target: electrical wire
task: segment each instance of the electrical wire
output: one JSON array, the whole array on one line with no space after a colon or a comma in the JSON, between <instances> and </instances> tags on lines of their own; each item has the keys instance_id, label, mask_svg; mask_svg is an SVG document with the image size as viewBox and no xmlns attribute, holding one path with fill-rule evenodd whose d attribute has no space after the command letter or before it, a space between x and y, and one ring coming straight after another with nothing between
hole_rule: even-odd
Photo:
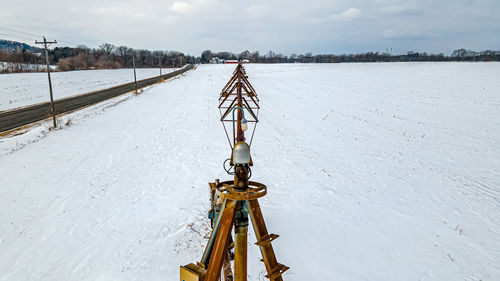
<instances>
[{"instance_id":1,"label":"electrical wire","mask_svg":"<svg viewBox=\"0 0 500 281\"><path fill-rule=\"evenodd\" d=\"M252 175L252 172L250 166L247 166L247 168L248 178L246 179L250 179Z\"/></svg>"},{"instance_id":2,"label":"electrical wire","mask_svg":"<svg viewBox=\"0 0 500 281\"><path fill-rule=\"evenodd\" d=\"M16 40L22 40L35 41L35 39L23 37L15 35L8 34L2 33L0 33L0 36L5 36L9 37L8 39L12 38Z\"/></svg>"},{"instance_id":3,"label":"electrical wire","mask_svg":"<svg viewBox=\"0 0 500 281\"><path fill-rule=\"evenodd\" d=\"M76 47L79 45L84 45L80 43L81 44L78 44L76 43L63 40L56 40L56 41L64 43L75 46Z\"/></svg>"},{"instance_id":4,"label":"electrical wire","mask_svg":"<svg viewBox=\"0 0 500 281\"><path fill-rule=\"evenodd\" d=\"M0 27L0 29L6 30L11 32L18 33L26 35L34 36L38 38L43 36L40 35L31 33L30 33L14 29L10 28Z\"/></svg>"},{"instance_id":5,"label":"electrical wire","mask_svg":"<svg viewBox=\"0 0 500 281\"><path fill-rule=\"evenodd\" d=\"M229 169L226 169L226 162L232 160L229 158L223 162L223 168L226 172L227 174L231 175L235 175L235 171L231 172L231 169L235 167L231 165ZM251 166L245 166L243 167L247 170L248 178L249 179L250 179L252 175L252 171L250 167Z\"/></svg>"},{"instance_id":6,"label":"electrical wire","mask_svg":"<svg viewBox=\"0 0 500 281\"><path fill-rule=\"evenodd\" d=\"M9 36L13 38L25 40L31 40L29 41L39 40L44 36L36 34L35 34L23 31L16 29L1 27L0 28L2 30L3 30L11 32L30 36L35 36L31 38L22 37L17 35L4 34L0 34L0 35L5 36ZM54 38L50 37L46 37L46 39L51 40L53 40L75 46L81 45L80 44L64 40L57 40Z\"/></svg>"},{"instance_id":7,"label":"electrical wire","mask_svg":"<svg viewBox=\"0 0 500 281\"><path fill-rule=\"evenodd\" d=\"M229 169L226 169L226 162L232 160L229 158L227 159L223 162L223 168L226 172L226 173L230 175L234 175L235 174L234 170L232 173L231 170L233 167L234 169L234 166L230 166Z\"/></svg>"}]
</instances>

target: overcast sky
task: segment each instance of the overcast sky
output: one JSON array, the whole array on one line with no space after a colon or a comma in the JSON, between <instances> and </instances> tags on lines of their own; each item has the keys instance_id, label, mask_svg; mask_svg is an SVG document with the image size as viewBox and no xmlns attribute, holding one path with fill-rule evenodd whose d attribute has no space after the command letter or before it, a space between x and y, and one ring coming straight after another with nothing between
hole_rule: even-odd
<instances>
[{"instance_id":1,"label":"overcast sky","mask_svg":"<svg viewBox=\"0 0 500 281\"><path fill-rule=\"evenodd\" d=\"M226 50L238 53L244 50L266 52L270 50L287 55L310 52L314 54L327 53L339 54L372 51L383 51L392 48L392 53L405 53L409 51L423 51L450 54L454 49L467 48L476 50L493 49L500 50L500 0L350 0L295 0L281 1L273 0L251 1L197 0L126 0L116 1L96 0L74 1L69 0L23 1L0 0L0 37L33 44L34 35L42 35L59 40L64 45L80 43L93 48L104 42L154 50L178 50L187 54L198 55L205 49L216 51Z\"/></svg>"}]
</instances>

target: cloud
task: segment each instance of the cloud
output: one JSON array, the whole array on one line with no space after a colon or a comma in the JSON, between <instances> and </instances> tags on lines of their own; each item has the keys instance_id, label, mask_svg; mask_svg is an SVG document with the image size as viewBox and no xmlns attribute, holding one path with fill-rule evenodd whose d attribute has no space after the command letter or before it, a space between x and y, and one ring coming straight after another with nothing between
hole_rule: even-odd
<instances>
[{"instance_id":1,"label":"cloud","mask_svg":"<svg viewBox=\"0 0 500 281\"><path fill-rule=\"evenodd\" d=\"M414 37L418 34L415 30L408 28L401 29L393 28L389 28L385 30L382 33L383 38L391 39L402 38Z\"/></svg>"},{"instance_id":2,"label":"cloud","mask_svg":"<svg viewBox=\"0 0 500 281\"><path fill-rule=\"evenodd\" d=\"M331 16L320 18L313 18L312 21L314 23L322 23L332 21L346 21L354 19L359 17L361 12L361 10L356 8L350 8L340 13L329 15Z\"/></svg>"},{"instance_id":3,"label":"cloud","mask_svg":"<svg viewBox=\"0 0 500 281\"><path fill-rule=\"evenodd\" d=\"M335 18L347 20L351 19L358 18L360 14L360 9L354 8L349 8L338 15L334 15Z\"/></svg>"},{"instance_id":4,"label":"cloud","mask_svg":"<svg viewBox=\"0 0 500 281\"><path fill-rule=\"evenodd\" d=\"M244 12L245 14L246 15L251 18L262 18L268 16L270 11L268 6L263 4L252 4L246 8Z\"/></svg>"},{"instance_id":5,"label":"cloud","mask_svg":"<svg viewBox=\"0 0 500 281\"><path fill-rule=\"evenodd\" d=\"M180 14L183 14L191 10L192 6L190 3L179 1L174 1L170 7L170 11L171 10Z\"/></svg>"},{"instance_id":6,"label":"cloud","mask_svg":"<svg viewBox=\"0 0 500 281\"><path fill-rule=\"evenodd\" d=\"M405 2L403 3L394 4L390 5L381 7L380 11L387 13L393 14L412 13L418 12L420 8L419 7L419 3L411 2Z\"/></svg>"},{"instance_id":7,"label":"cloud","mask_svg":"<svg viewBox=\"0 0 500 281\"><path fill-rule=\"evenodd\" d=\"M448 1L391 0L289 0L285 3L281 0L131 0L109 1L96 0L74 1L68 7L67 0L50 0L51 5L58 9L48 9L43 15L44 3L36 0L25 0L23 6L13 1L4 1L0 14L0 28L10 28L38 35L31 38L24 34L10 33L11 37L25 37L31 45L43 35L57 40L96 47L103 42L138 48L177 50L197 55L206 49L240 52L245 49L266 52L270 50L284 54L312 52L317 53L344 53L384 50L389 47L402 52L419 48L426 51L448 53L462 46L478 49L497 49L500 44L500 34L499 0L455 0L451 6Z\"/></svg>"},{"instance_id":8,"label":"cloud","mask_svg":"<svg viewBox=\"0 0 500 281\"><path fill-rule=\"evenodd\" d=\"M434 31L426 30L421 27L417 25L408 25L403 27L394 27L386 29L382 32L382 37L386 39L402 39L423 38L435 38L440 36L439 32Z\"/></svg>"}]
</instances>

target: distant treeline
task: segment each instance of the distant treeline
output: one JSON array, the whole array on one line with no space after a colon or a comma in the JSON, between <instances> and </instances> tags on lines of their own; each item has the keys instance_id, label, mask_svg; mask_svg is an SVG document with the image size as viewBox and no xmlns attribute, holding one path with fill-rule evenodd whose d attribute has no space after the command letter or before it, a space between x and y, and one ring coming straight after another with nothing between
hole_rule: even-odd
<instances>
[{"instance_id":1,"label":"distant treeline","mask_svg":"<svg viewBox=\"0 0 500 281\"><path fill-rule=\"evenodd\" d=\"M185 55L181 52L173 51L162 51L138 50L123 46L115 46L108 43L103 43L97 49L92 49L82 45L75 48L69 47L58 47L49 50L49 59L51 64L57 64L58 71L97 69L105 69L126 68L133 67L133 55L135 58L135 64L137 68L150 67L180 67L188 63L196 61L194 57ZM8 71L4 69L4 72L14 72L37 71L44 69L33 68L32 65L41 65L45 64L45 52L35 52L21 48L17 48L13 50L0 49L0 62L7 62L11 63Z\"/></svg>"},{"instance_id":2,"label":"distant treeline","mask_svg":"<svg viewBox=\"0 0 500 281\"><path fill-rule=\"evenodd\" d=\"M135 56L135 63L136 67L180 67L192 61L196 61L194 57L185 55L181 52L175 51L153 51L142 49L133 49L126 46L115 46L109 43L105 43L100 45L98 49L92 49L82 46L75 48L64 47L62 48L55 48L50 52L51 60L57 63L58 69L62 71L81 69L90 69L94 68L101 69L126 68L133 67L133 59Z\"/></svg>"},{"instance_id":3,"label":"distant treeline","mask_svg":"<svg viewBox=\"0 0 500 281\"><path fill-rule=\"evenodd\" d=\"M56 64L59 71L95 69L133 68L132 58L135 57L136 67L180 67L187 63L222 63L227 60L247 60L253 63L332 63L355 62L397 62L420 61L500 61L500 51L487 50L479 52L463 49L454 50L450 55L413 52L409 52L405 54L396 54L373 52L354 54L321 54L313 55L312 53L287 55L277 54L271 51L261 55L258 51L252 52L247 50L237 54L230 52L213 52L205 49L199 57L189 56L177 51L153 51L142 49L133 49L126 46L118 46L108 43L103 43L97 48L89 48L83 45L75 47L58 47L49 50L49 58L51 65ZM43 49L12 41L0 40L0 73L11 72L45 71L45 53Z\"/></svg>"},{"instance_id":4,"label":"distant treeline","mask_svg":"<svg viewBox=\"0 0 500 281\"><path fill-rule=\"evenodd\" d=\"M0 49L0 73L26 72L33 72L44 71L45 67L45 64L41 64L42 60L39 54L24 50L24 49L17 51L11 51L3 49Z\"/></svg>"},{"instance_id":5,"label":"distant treeline","mask_svg":"<svg viewBox=\"0 0 500 281\"><path fill-rule=\"evenodd\" d=\"M289 56L281 54L276 54L272 50L262 55L257 51L253 52L245 51L239 54L235 54L230 52L213 52L209 50L203 51L200 60L201 63L215 63L222 62L226 60L248 60L253 63L331 63L354 62L397 62L420 61L500 61L500 51L496 51L488 50L479 52L463 49L459 49L452 52L451 56L446 56L443 54L430 54L425 52L421 53L417 52L408 52L407 54L395 55L387 53L371 52L356 54L344 54L340 55L328 54L323 54L313 55L312 53L300 54L293 54Z\"/></svg>"}]
</instances>

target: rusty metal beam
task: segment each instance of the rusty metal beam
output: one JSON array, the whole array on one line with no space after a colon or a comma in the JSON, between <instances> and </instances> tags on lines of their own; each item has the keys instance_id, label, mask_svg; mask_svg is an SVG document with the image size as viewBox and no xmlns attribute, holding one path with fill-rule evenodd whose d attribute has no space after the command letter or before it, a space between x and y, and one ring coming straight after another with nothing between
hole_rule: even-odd
<instances>
[{"instance_id":1,"label":"rusty metal beam","mask_svg":"<svg viewBox=\"0 0 500 281\"><path fill-rule=\"evenodd\" d=\"M220 276L223 260L224 254L227 250L229 240L231 232L233 226L235 209L236 205L236 201L231 200L227 200L226 203L217 234L215 240L209 262L206 275L204 281L217 281Z\"/></svg>"},{"instance_id":2,"label":"rusty metal beam","mask_svg":"<svg viewBox=\"0 0 500 281\"><path fill-rule=\"evenodd\" d=\"M236 97L231 103L227 109L221 117L221 119L219 120L223 121L226 117L231 111L231 110L237 99Z\"/></svg>"},{"instance_id":3,"label":"rusty metal beam","mask_svg":"<svg viewBox=\"0 0 500 281\"><path fill-rule=\"evenodd\" d=\"M249 94L248 96L250 97L256 106L260 109L260 106L258 101L254 101L256 100L253 98L255 96L256 99L257 97L255 94L251 95Z\"/></svg>"},{"instance_id":4,"label":"rusty metal beam","mask_svg":"<svg viewBox=\"0 0 500 281\"><path fill-rule=\"evenodd\" d=\"M258 118L257 117L254 113L252 109L250 107L247 101L245 101L247 100L243 98L244 103L245 102L247 109L252 116L256 122L258 122Z\"/></svg>"},{"instance_id":5,"label":"rusty metal beam","mask_svg":"<svg viewBox=\"0 0 500 281\"><path fill-rule=\"evenodd\" d=\"M240 62L237 67L238 71L237 72L237 80L238 78L237 87L237 103L238 107L242 108L243 107L242 100L242 85L241 81L244 75L241 70L242 70L242 65ZM237 142L246 140L245 139L244 134L244 132L242 129L241 121L243 115L242 110L238 110L237 116L236 129L236 140Z\"/></svg>"},{"instance_id":6,"label":"rusty metal beam","mask_svg":"<svg viewBox=\"0 0 500 281\"><path fill-rule=\"evenodd\" d=\"M260 206L257 200L248 200L249 208L249 212L252 223L253 228L255 232L257 243L260 249L267 272L267 277L272 281L283 281L281 274L288 269L286 266L282 265L277 262L273 248L270 242L270 237L273 237L268 234Z\"/></svg>"},{"instance_id":7,"label":"rusty metal beam","mask_svg":"<svg viewBox=\"0 0 500 281\"><path fill-rule=\"evenodd\" d=\"M244 79L245 84L247 84L253 93L254 93L257 100L258 102L259 100L258 98L255 90L246 77L247 76L243 76L243 81Z\"/></svg>"},{"instance_id":8,"label":"rusty metal beam","mask_svg":"<svg viewBox=\"0 0 500 281\"><path fill-rule=\"evenodd\" d=\"M236 88L237 84L235 84L232 88L230 92L226 95L222 102L221 101L218 107L220 108L228 98L231 94L230 93Z\"/></svg>"},{"instance_id":9,"label":"rusty metal beam","mask_svg":"<svg viewBox=\"0 0 500 281\"><path fill-rule=\"evenodd\" d=\"M233 74L233 75L229 81L228 81L224 87L223 86L222 93L228 92L227 91L228 87L229 89L230 83L231 85L236 78L236 75ZM220 98L219 99L220 101Z\"/></svg>"}]
</instances>

